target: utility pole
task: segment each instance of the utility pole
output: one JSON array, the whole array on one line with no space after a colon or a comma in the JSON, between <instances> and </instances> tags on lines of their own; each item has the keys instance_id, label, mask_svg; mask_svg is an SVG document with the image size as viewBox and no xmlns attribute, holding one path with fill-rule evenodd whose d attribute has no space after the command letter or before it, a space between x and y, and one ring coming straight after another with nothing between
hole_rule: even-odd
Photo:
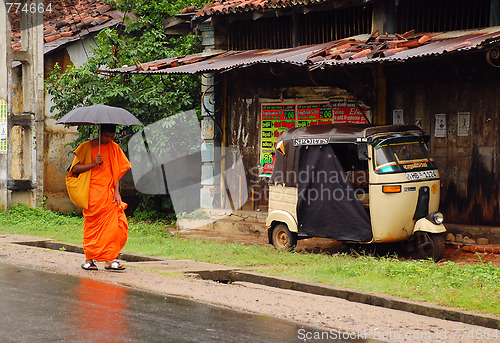
<instances>
[{"instance_id":1,"label":"utility pole","mask_svg":"<svg viewBox=\"0 0 500 343\"><path fill-rule=\"evenodd\" d=\"M0 96L0 208L5 209L16 203L24 203L33 207L43 200L44 164L44 74L43 35L43 16L44 6L42 0L21 0L13 4L6 2L0 8L0 31ZM13 95L12 67L15 62L19 62L22 69L21 81L20 85L22 90L22 103L20 113L13 113ZM20 16L21 49L14 51L11 47L11 32L10 13L16 10Z\"/></svg>"}]
</instances>

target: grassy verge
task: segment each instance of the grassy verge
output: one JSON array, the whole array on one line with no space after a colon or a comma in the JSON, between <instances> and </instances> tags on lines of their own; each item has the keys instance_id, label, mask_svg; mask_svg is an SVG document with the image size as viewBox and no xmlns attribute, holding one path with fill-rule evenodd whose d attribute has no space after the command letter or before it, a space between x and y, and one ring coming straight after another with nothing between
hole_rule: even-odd
<instances>
[{"instance_id":1,"label":"grassy verge","mask_svg":"<svg viewBox=\"0 0 500 343\"><path fill-rule=\"evenodd\" d=\"M321 254L279 252L269 247L247 246L240 244L224 244L198 240L188 240L170 233L167 223L138 221L130 218L129 239L124 250L128 252L182 259L189 259L240 267L274 275L287 276L309 281L314 281L366 291L393 295L458 308L500 315L500 269L494 267L489 263L462 266L451 262L435 263L428 261L401 261L393 257L353 256L346 254L331 255ZM0 213L0 231L4 233L15 233L50 238L63 242L81 244L82 236L83 218L55 213L40 208L34 209L18 206L5 213Z\"/></svg>"}]
</instances>

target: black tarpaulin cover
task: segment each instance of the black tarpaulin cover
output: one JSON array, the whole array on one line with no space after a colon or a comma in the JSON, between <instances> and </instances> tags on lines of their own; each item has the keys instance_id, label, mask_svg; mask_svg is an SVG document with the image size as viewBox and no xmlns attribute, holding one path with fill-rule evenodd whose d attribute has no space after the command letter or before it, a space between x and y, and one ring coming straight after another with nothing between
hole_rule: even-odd
<instances>
[{"instance_id":1,"label":"black tarpaulin cover","mask_svg":"<svg viewBox=\"0 0 500 343\"><path fill-rule=\"evenodd\" d=\"M331 238L342 241L367 242L372 241L372 231L368 214L357 197L353 187L330 145L322 146L302 146L300 152L298 172L298 192L297 213L299 228L299 232L310 236Z\"/></svg>"}]
</instances>

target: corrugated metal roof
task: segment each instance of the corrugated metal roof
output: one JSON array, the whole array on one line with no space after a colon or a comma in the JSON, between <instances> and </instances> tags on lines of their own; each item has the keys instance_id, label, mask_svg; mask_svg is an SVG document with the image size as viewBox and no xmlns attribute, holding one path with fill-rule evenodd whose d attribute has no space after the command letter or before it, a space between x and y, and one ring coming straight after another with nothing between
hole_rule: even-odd
<instances>
[{"instance_id":1,"label":"corrugated metal roof","mask_svg":"<svg viewBox=\"0 0 500 343\"><path fill-rule=\"evenodd\" d=\"M268 9L274 10L278 9L323 3L327 0L213 0L198 11L196 13L194 19L204 18L208 16L217 15L222 15L245 12L260 11Z\"/></svg>"},{"instance_id":2,"label":"corrugated metal roof","mask_svg":"<svg viewBox=\"0 0 500 343\"><path fill-rule=\"evenodd\" d=\"M369 35L363 35L326 43L287 49L271 50L225 51L221 50L139 64L137 66L102 70L100 72L123 73L156 74L190 74L210 72L221 72L240 67L247 67L255 64L280 63L314 67L389 62L396 62L460 52L487 47L500 42L500 26L478 30L458 31L416 35L410 32L402 35L386 36L380 36L376 33Z\"/></svg>"},{"instance_id":3,"label":"corrugated metal roof","mask_svg":"<svg viewBox=\"0 0 500 343\"><path fill-rule=\"evenodd\" d=\"M469 50L476 49L495 44L500 41L500 27L493 27L484 29L461 31L456 31L440 33L432 33L416 36L401 43L402 45L423 39L424 43L415 44L415 47L398 48L399 43L395 43L396 46L391 46L391 41L387 41L385 45L381 42L378 44L372 44L369 46L370 52L365 55L358 58L334 59L335 50L324 56L323 61L315 61L320 65L342 65L372 63L391 62L395 62L432 56L437 56L455 52L461 52ZM366 42L358 42L357 48L360 49L367 46Z\"/></svg>"},{"instance_id":4,"label":"corrugated metal roof","mask_svg":"<svg viewBox=\"0 0 500 343\"><path fill-rule=\"evenodd\" d=\"M330 43L323 44L306 46L289 49L283 49L273 50L269 49L261 50L239 51L226 51L220 50L198 54L160 60L139 64L135 66L115 69L101 69L100 72L124 73L151 74L190 74L223 71L240 67L247 67L251 65L262 63L286 63L300 66L305 65L308 56L319 49L325 49Z\"/></svg>"}]
</instances>

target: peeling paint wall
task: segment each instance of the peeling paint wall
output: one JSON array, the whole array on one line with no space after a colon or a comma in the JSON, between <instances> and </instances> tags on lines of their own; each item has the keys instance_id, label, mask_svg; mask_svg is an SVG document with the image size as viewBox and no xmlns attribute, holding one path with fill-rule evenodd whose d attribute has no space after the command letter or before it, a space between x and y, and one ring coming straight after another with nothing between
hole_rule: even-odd
<instances>
[{"instance_id":1,"label":"peeling paint wall","mask_svg":"<svg viewBox=\"0 0 500 343\"><path fill-rule=\"evenodd\" d=\"M30 162L25 159L31 156L31 147L26 147L25 140L25 133L23 127L19 126L14 126L8 134L11 136L12 148L11 165L11 177L15 179L29 179L31 176L31 166ZM17 115L22 113L23 109L23 97L22 74L22 67L20 66L12 70L12 112Z\"/></svg>"},{"instance_id":2,"label":"peeling paint wall","mask_svg":"<svg viewBox=\"0 0 500 343\"><path fill-rule=\"evenodd\" d=\"M45 149L44 154L45 158L44 187L44 195L46 199L46 205L48 209L63 212L69 212L75 208L68 198L65 183L65 177L67 174L67 169L70 165L73 159L70 147L66 145L70 143L76 138L76 128L73 127L67 128L63 125L55 125L54 113L49 110L53 105L50 95L46 94L45 101ZM56 63L61 66L63 71L70 65L75 63L66 49L61 49L52 54L45 56L45 77L48 77ZM73 49L83 49L80 43L75 43Z\"/></svg>"},{"instance_id":3,"label":"peeling paint wall","mask_svg":"<svg viewBox=\"0 0 500 343\"><path fill-rule=\"evenodd\" d=\"M386 67L389 86L387 122L391 122L393 109L403 109L406 124L414 124L416 117L420 119L422 127L431 137L431 150L439 168L443 185L441 197L441 208L448 222L461 224L500 225L499 198L500 166L499 151L500 101L499 68L493 68L487 64L484 52L454 57L443 57L438 60L415 63L409 63L396 67ZM436 137L436 114L446 114L446 128L445 137ZM467 135L459 131L459 113L470 113L470 124Z\"/></svg>"}]
</instances>

